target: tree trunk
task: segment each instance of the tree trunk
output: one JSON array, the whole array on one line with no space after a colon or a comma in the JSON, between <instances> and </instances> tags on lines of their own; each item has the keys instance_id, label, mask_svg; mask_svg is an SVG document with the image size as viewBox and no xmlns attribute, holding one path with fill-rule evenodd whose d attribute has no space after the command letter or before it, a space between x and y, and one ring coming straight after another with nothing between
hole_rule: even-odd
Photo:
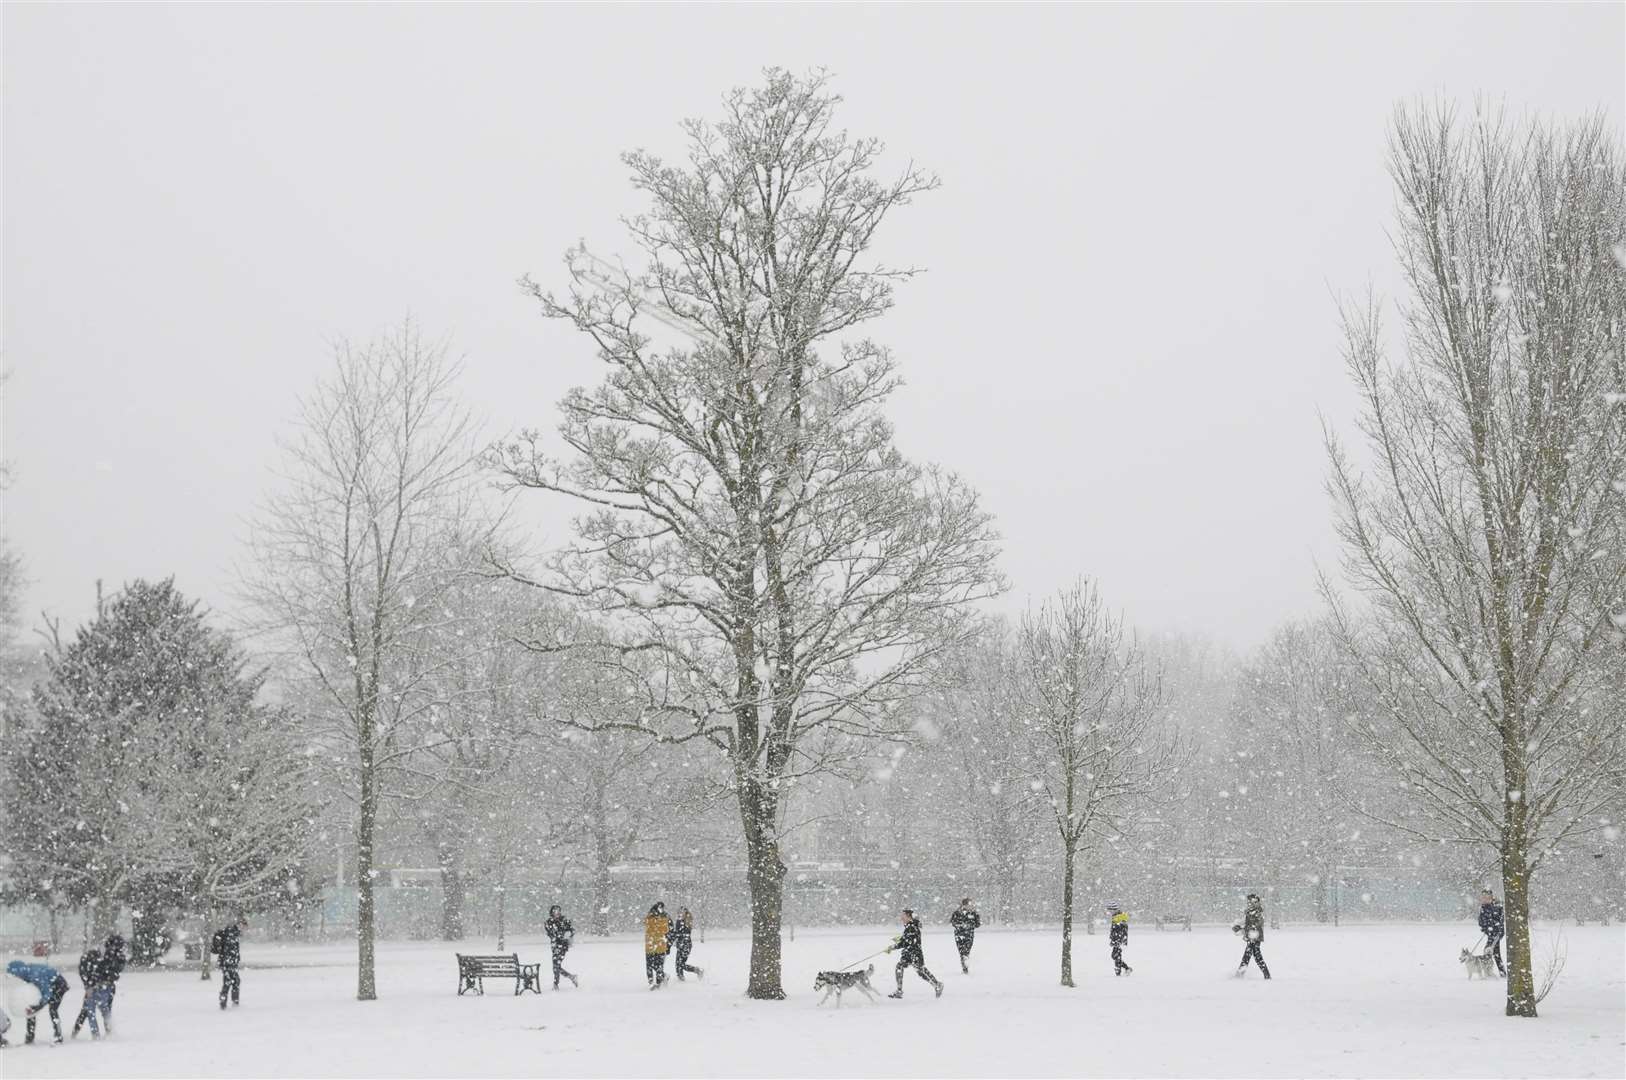
<instances>
[{"instance_id":1,"label":"tree trunk","mask_svg":"<svg viewBox=\"0 0 1626 1080\"><path fill-rule=\"evenodd\" d=\"M787 871L779 857L774 825L775 810L771 797L753 779L741 784L739 795L747 847L747 877L750 896L752 939L747 997L761 1000L781 1000L785 997L781 981L781 934L783 906L783 882Z\"/></svg>"},{"instance_id":2,"label":"tree trunk","mask_svg":"<svg viewBox=\"0 0 1626 1080\"><path fill-rule=\"evenodd\" d=\"M596 872L594 889L595 907L593 914L592 932L598 936L608 936L611 931L609 919L613 892L613 881L608 866L603 866Z\"/></svg>"},{"instance_id":3,"label":"tree trunk","mask_svg":"<svg viewBox=\"0 0 1626 1080\"><path fill-rule=\"evenodd\" d=\"M454 857L443 852L441 859L442 888L441 937L444 941L462 941L465 935L464 911L466 895L465 882Z\"/></svg>"},{"instance_id":4,"label":"tree trunk","mask_svg":"<svg viewBox=\"0 0 1626 1080\"><path fill-rule=\"evenodd\" d=\"M1074 898L1075 851L1072 846L1064 844L1064 862L1062 908L1061 985L1071 987L1075 986L1072 975L1071 953Z\"/></svg>"},{"instance_id":5,"label":"tree trunk","mask_svg":"<svg viewBox=\"0 0 1626 1080\"><path fill-rule=\"evenodd\" d=\"M505 878L497 885L497 902L496 925L497 949L500 954L506 947L506 887Z\"/></svg>"},{"instance_id":6,"label":"tree trunk","mask_svg":"<svg viewBox=\"0 0 1626 1080\"><path fill-rule=\"evenodd\" d=\"M377 806L376 778L374 771L371 717L366 717L363 724L360 742L360 783L361 793L358 821L357 883L358 887L357 936L358 944L358 980L357 999L363 1001L376 1000L375 960L374 851L374 840Z\"/></svg>"},{"instance_id":7,"label":"tree trunk","mask_svg":"<svg viewBox=\"0 0 1626 1080\"><path fill-rule=\"evenodd\" d=\"M1506 959L1508 970L1506 997L1506 1016L1537 1017L1537 1012L1529 929L1529 879L1527 841L1525 833L1526 811L1522 798L1507 800L1504 805L1504 848L1502 852Z\"/></svg>"}]
</instances>

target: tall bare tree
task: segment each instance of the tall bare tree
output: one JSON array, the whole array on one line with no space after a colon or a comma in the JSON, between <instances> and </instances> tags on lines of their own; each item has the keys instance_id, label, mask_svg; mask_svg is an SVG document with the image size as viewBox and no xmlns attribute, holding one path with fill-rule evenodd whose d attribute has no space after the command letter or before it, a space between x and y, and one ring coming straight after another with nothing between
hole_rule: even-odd
<instances>
[{"instance_id":1,"label":"tall bare tree","mask_svg":"<svg viewBox=\"0 0 1626 1080\"><path fill-rule=\"evenodd\" d=\"M1090 840L1108 830L1121 834L1133 830L1132 815L1153 796L1168 792L1185 756L1180 738L1166 729L1164 695L1159 674L1148 665L1137 641L1125 632L1122 618L1106 609L1094 584L1079 582L1023 616L1016 637L1015 652L1008 676L1012 693L1026 717L1026 761L1028 775L1041 786L1051 811L1062 854L1062 920L1061 985L1073 987L1071 955L1076 863Z\"/></svg>"},{"instance_id":2,"label":"tall bare tree","mask_svg":"<svg viewBox=\"0 0 1626 1080\"><path fill-rule=\"evenodd\" d=\"M745 836L752 919L749 995L780 999L780 931L785 869L780 853L783 802L798 779L822 768L846 745L895 732L889 704L911 692L932 657L969 631L969 604L997 589L995 534L973 491L952 475L911 463L896 450L882 408L899 381L887 350L850 334L889 309L893 284L910 273L874 265L867 252L885 218L936 181L911 168L892 180L875 179L882 147L833 128L837 102L823 79L770 71L760 88L730 93L721 123L689 122L686 168L639 151L623 158L650 207L630 224L648 269L594 293L579 285L562 300L526 280L546 316L567 320L593 341L607 370L603 383L565 397L560 435L567 458L555 458L533 432L502 448L501 463L515 484L570 496L589 508L574 543L531 581L578 598L616 627L610 644L659 657L661 678L642 717L627 727L669 741L707 740L729 761ZM694 335L693 346L660 348L643 331L648 308Z\"/></svg>"},{"instance_id":3,"label":"tall bare tree","mask_svg":"<svg viewBox=\"0 0 1626 1080\"><path fill-rule=\"evenodd\" d=\"M1402 781L1429 818L1395 823L1422 835L1488 847L1499 855L1508 929L1507 1015L1537 1015L1530 954L1529 900L1532 875L1562 838L1595 826L1626 749L1626 699L1601 656L1621 644L1601 597L1620 597L1626 582L1626 555L1619 546L1626 447L1616 433L1626 279L1610 251L1626 237L1626 185L1621 150L1602 116L1560 128L1481 111L1465 123L1448 106L1398 108L1391 128L1389 162L1397 199L1396 248L1408 290L1400 306L1407 361L1391 367L1376 304L1344 310L1345 360L1362 402L1361 428L1375 465L1366 476L1329 432L1330 480L1347 579L1372 605L1365 622L1342 609L1329 583L1340 638L1377 700L1355 729Z\"/></svg>"},{"instance_id":4,"label":"tall bare tree","mask_svg":"<svg viewBox=\"0 0 1626 1080\"><path fill-rule=\"evenodd\" d=\"M441 702L438 678L449 658L433 651L450 636L430 631L460 616L443 602L470 569L461 554L481 548L470 494L474 471L472 423L453 392L458 366L448 360L444 346L424 341L411 324L363 347L338 346L333 370L302 403L300 432L286 447L285 482L254 526L252 541L256 561L246 588L264 629L277 632L269 642L284 651L289 676L303 684L316 735L327 742L342 768L342 790L355 802L358 899L358 1000L375 999L375 838L385 782L415 756L456 736L423 733L423 723Z\"/></svg>"}]
</instances>

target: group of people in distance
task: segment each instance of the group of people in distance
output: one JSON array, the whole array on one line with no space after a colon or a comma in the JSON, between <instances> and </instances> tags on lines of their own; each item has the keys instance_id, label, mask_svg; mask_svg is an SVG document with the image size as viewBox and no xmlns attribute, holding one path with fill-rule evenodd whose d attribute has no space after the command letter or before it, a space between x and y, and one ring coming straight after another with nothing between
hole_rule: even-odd
<instances>
[{"instance_id":1,"label":"group of people in distance","mask_svg":"<svg viewBox=\"0 0 1626 1080\"><path fill-rule=\"evenodd\" d=\"M76 968L83 987L83 1003L68 1037L76 1039L87 1022L93 1040L112 1033L111 1013L119 980L130 959L126 940L116 932L109 936L101 947L85 950ZM50 963L13 960L6 965L6 974L35 989L40 1001L26 1009L25 1043L34 1043L38 1013L45 1012L52 1023L54 1044L64 1042L59 1009L71 988L67 978ZM220 1009L241 1003L240 952L241 931L249 924L240 916L234 923L213 933L209 952L215 957L222 976L219 998ZM4 1046L12 1018L0 1008L0 1046Z\"/></svg>"},{"instance_id":2,"label":"group of people in distance","mask_svg":"<svg viewBox=\"0 0 1626 1080\"><path fill-rule=\"evenodd\" d=\"M703 969L687 964L693 945L693 915L687 908L682 908L675 919L669 916L663 902L657 901L651 908L644 921L645 939L645 964L646 976L651 990L660 989L667 984L665 961L669 952L675 958L674 971L678 981L685 981L685 973L692 973L699 979L703 978Z\"/></svg>"},{"instance_id":3,"label":"group of people in distance","mask_svg":"<svg viewBox=\"0 0 1626 1080\"><path fill-rule=\"evenodd\" d=\"M87 1020L94 1040L112 1032L111 1014L116 986L128 960L128 950L124 938L115 932L107 938L101 949L90 948L80 958L78 970L84 993L81 1009L72 1028L70 1037L77 1037ZM25 1010L25 1043L34 1043L38 1013L45 1010L52 1024L54 1044L63 1042L60 1008L70 988L68 980L53 965L13 960L7 964L6 973L38 991L39 1002ZM10 1025L10 1016L0 1009L0 1046L6 1045L5 1035Z\"/></svg>"}]
</instances>

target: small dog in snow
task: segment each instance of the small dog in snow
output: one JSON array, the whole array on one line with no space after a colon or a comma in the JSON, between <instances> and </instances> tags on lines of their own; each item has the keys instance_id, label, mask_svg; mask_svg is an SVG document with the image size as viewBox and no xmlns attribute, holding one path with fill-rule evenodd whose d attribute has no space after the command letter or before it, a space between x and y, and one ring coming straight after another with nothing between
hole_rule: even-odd
<instances>
[{"instance_id":1,"label":"small dog in snow","mask_svg":"<svg viewBox=\"0 0 1626 1080\"><path fill-rule=\"evenodd\" d=\"M1467 974L1470 979L1478 978L1485 979L1491 978L1495 972L1493 958L1488 952L1484 953L1474 952L1467 948L1462 948L1459 960L1466 968Z\"/></svg>"},{"instance_id":2,"label":"small dog in snow","mask_svg":"<svg viewBox=\"0 0 1626 1080\"><path fill-rule=\"evenodd\" d=\"M841 1004L841 996L844 991L854 989L861 991L875 1001L879 1001L879 997L870 984L870 978L876 969L872 963L865 971L822 971L817 974L814 985L815 992L823 988L825 995L818 1003L821 1007L833 993L836 997L838 1009Z\"/></svg>"}]
</instances>

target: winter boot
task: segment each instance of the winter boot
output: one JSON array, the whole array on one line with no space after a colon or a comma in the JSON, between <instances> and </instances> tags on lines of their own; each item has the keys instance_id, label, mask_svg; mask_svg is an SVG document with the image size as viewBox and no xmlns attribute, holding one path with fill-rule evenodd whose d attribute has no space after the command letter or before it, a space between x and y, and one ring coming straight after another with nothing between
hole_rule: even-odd
<instances>
[{"instance_id":1,"label":"winter boot","mask_svg":"<svg viewBox=\"0 0 1626 1080\"><path fill-rule=\"evenodd\" d=\"M933 983L936 998L941 998L944 988L942 981L937 981Z\"/></svg>"},{"instance_id":2,"label":"winter boot","mask_svg":"<svg viewBox=\"0 0 1626 1080\"><path fill-rule=\"evenodd\" d=\"M886 996L890 999L902 999L904 995L902 991L898 990Z\"/></svg>"},{"instance_id":3,"label":"winter boot","mask_svg":"<svg viewBox=\"0 0 1626 1080\"><path fill-rule=\"evenodd\" d=\"M579 981L577 975L567 973L567 976L570 980L574 988L579 988Z\"/></svg>"}]
</instances>

